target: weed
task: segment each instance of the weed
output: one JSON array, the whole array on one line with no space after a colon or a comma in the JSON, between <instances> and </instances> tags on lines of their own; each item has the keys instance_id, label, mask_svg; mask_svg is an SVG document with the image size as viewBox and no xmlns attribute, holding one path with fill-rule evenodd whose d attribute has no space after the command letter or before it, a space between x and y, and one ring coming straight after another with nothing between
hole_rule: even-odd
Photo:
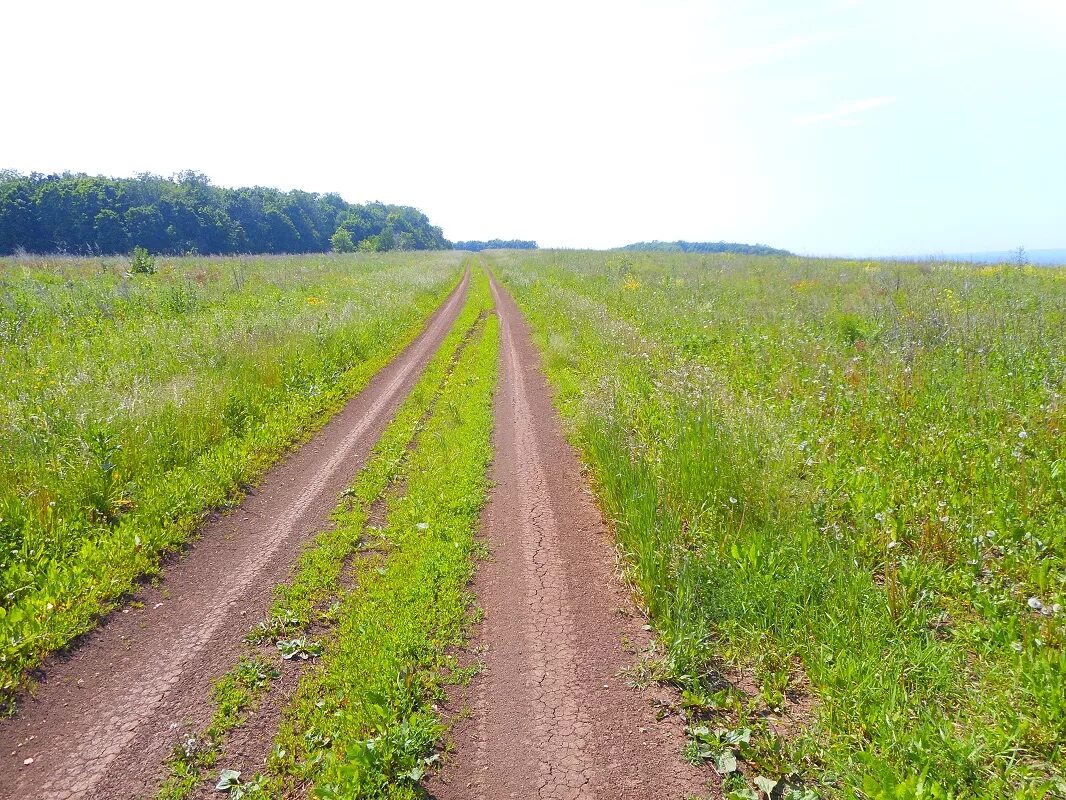
<instances>
[{"instance_id":1,"label":"weed","mask_svg":"<svg viewBox=\"0 0 1066 800\"><path fill-rule=\"evenodd\" d=\"M285 661L296 657L305 660L317 657L322 654L322 643L319 641L310 642L303 638L288 640L280 640L276 642L276 646Z\"/></svg>"},{"instance_id":2,"label":"weed","mask_svg":"<svg viewBox=\"0 0 1066 800\"><path fill-rule=\"evenodd\" d=\"M130 258L130 274L153 275L156 271L156 262L155 257L150 254L148 250L139 246L134 248Z\"/></svg>"}]
</instances>

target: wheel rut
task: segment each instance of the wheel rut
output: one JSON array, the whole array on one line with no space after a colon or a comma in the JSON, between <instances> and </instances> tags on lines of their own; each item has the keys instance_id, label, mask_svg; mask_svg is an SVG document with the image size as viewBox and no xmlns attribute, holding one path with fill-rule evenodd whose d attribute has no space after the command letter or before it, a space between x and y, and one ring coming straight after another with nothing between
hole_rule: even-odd
<instances>
[{"instance_id":1,"label":"wheel rut","mask_svg":"<svg viewBox=\"0 0 1066 800\"><path fill-rule=\"evenodd\" d=\"M470 714L453 727L456 751L428 788L439 800L517 798L565 800L707 796L709 775L679 758L685 735L676 716L657 722L654 690L642 692L628 686L621 672L635 663L635 652L652 642L615 571L615 552L606 527L585 482L577 456L565 440L529 331L513 299L492 279L492 289L501 323L501 372L495 407L493 490L482 520L482 532L492 557L480 566L474 589L485 615L469 649L483 653L484 667L467 696Z\"/></svg>"},{"instance_id":2,"label":"wheel rut","mask_svg":"<svg viewBox=\"0 0 1066 800\"><path fill-rule=\"evenodd\" d=\"M465 301L470 271L431 317L424 331L308 442L266 473L260 484L235 511L207 523L188 552L165 568L159 586L143 588L125 608L113 613L69 653L49 659L33 697L20 698L19 715L0 724L0 798L67 800L86 797L133 798L152 794L161 777L163 763L184 728L202 726L210 714L210 685L233 664L249 626L269 610L275 584L285 579L302 543L329 523L330 513L385 427L454 322Z\"/></svg>"}]
</instances>

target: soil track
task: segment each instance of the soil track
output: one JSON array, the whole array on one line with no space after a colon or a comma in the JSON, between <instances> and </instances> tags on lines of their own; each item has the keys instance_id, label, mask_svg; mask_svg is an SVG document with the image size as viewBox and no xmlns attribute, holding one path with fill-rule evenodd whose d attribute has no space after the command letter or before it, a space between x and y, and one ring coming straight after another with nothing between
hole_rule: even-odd
<instances>
[{"instance_id":1,"label":"soil track","mask_svg":"<svg viewBox=\"0 0 1066 800\"><path fill-rule=\"evenodd\" d=\"M150 796L161 776L161 765L185 728L202 726L210 715L210 686L239 656L244 635L269 610L274 585L285 579L302 542L329 524L330 512L453 323L464 303L470 271L430 319L425 330L307 443L270 471L236 511L205 524L198 542L165 569L159 586L138 591L135 603L111 615L69 654L48 660L35 699L21 698L19 715L0 724L0 797L12 800L63 800L86 797L116 799Z\"/></svg>"},{"instance_id":2,"label":"soil track","mask_svg":"<svg viewBox=\"0 0 1066 800\"><path fill-rule=\"evenodd\" d=\"M428 789L440 800L550 799L671 798L708 794L708 775L679 758L685 737L678 717L656 721L655 695L629 687L621 673L651 641L625 589L615 575L615 559L609 533L585 483L577 457L564 439L528 328L510 296L493 280L492 287L501 324L501 372L496 404L495 454L491 476L495 486L483 519L483 532L493 558L480 567L474 589L486 616L471 647L484 650L485 671L475 679L468 699L472 713L453 728L456 751Z\"/></svg>"}]
</instances>

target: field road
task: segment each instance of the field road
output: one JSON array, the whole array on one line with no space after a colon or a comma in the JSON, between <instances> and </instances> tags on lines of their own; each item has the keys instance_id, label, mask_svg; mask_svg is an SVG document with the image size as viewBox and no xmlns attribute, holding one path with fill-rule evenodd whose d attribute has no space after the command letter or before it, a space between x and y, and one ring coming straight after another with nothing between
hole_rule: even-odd
<instances>
[{"instance_id":1,"label":"field road","mask_svg":"<svg viewBox=\"0 0 1066 800\"><path fill-rule=\"evenodd\" d=\"M125 799L152 794L182 726L191 721L201 728L212 708L209 695L212 682L235 663L246 632L269 611L274 585L285 580L302 543L327 525L340 493L347 486L453 323L464 303L470 272L434 314L423 332L305 445L272 469L236 510L203 526L200 540L165 569L159 586L137 592L139 602L114 613L69 654L48 660L35 699L21 698L17 717L0 722L0 796L6 800L89 798Z\"/></svg>"},{"instance_id":2,"label":"field road","mask_svg":"<svg viewBox=\"0 0 1066 800\"><path fill-rule=\"evenodd\" d=\"M495 408L494 458L491 476L494 488L483 517L483 534L492 556L479 567L474 589L485 616L470 647L475 654L482 648L485 666L464 700L450 702L455 712L468 702L470 714L453 729L456 750L428 787L432 796L444 800L496 800L500 798L572 800L628 798L650 800L708 795L708 774L684 762L679 755L685 741L682 722L674 715L658 723L652 695L630 687L620 672L633 665L650 638L616 574L612 539L588 490L577 456L565 441L528 327L511 297L493 279L492 286L501 325L501 373Z\"/></svg>"}]
</instances>

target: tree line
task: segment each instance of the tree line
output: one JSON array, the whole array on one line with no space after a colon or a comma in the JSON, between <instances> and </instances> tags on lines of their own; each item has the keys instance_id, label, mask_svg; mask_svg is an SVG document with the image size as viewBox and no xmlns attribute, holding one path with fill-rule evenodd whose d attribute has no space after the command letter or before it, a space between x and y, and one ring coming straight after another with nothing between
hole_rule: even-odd
<instances>
[{"instance_id":1,"label":"tree line","mask_svg":"<svg viewBox=\"0 0 1066 800\"><path fill-rule=\"evenodd\" d=\"M452 245L421 211L411 207L379 203L351 204L335 193L324 194L259 187L225 188L213 186L205 175L190 170L168 178L145 173L133 178L112 178L69 173L47 175L0 171L0 255L22 250L35 253L124 254L138 247L160 254L305 253L323 251L450 249Z\"/></svg>"},{"instance_id":2,"label":"tree line","mask_svg":"<svg viewBox=\"0 0 1066 800\"><path fill-rule=\"evenodd\" d=\"M487 249L537 249L538 246L536 241L526 240L511 240L491 239L493 240L481 241L470 240L468 241L459 241L454 243L455 249L477 252Z\"/></svg>"},{"instance_id":3,"label":"tree line","mask_svg":"<svg viewBox=\"0 0 1066 800\"><path fill-rule=\"evenodd\" d=\"M760 244L755 245L722 241L716 242L691 242L680 240L671 242L662 242L658 241L642 242L627 245L617 249L627 251L646 251L669 252L702 253L734 253L752 255L793 255L789 251L775 248Z\"/></svg>"}]
</instances>

